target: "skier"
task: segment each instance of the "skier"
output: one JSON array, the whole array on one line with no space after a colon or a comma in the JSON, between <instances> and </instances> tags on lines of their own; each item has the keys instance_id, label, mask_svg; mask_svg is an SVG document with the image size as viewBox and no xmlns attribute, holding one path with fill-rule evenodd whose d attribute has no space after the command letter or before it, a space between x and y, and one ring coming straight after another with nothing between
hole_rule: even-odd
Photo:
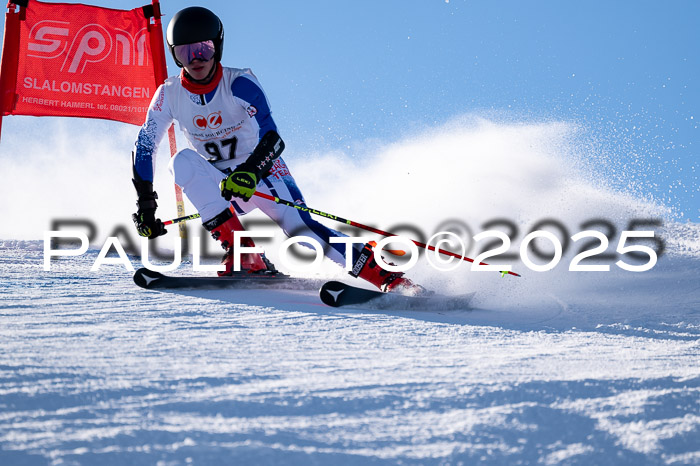
<instances>
[{"instance_id":1,"label":"skier","mask_svg":"<svg viewBox=\"0 0 700 466\"><path fill-rule=\"evenodd\" d=\"M191 147L181 150L170 160L169 169L174 179L200 214L204 226L227 252L222 261L226 268L219 275L233 275L234 231L244 230L238 217L258 208L281 227L287 236L303 234L316 239L324 246L330 259L344 266L346 250L355 250L352 275L368 281L383 291L419 292L423 289L398 273L391 273L382 269L372 258L372 245L368 244L363 247L328 243L331 237L346 236L312 219L310 214L253 196L256 189L279 198L290 198L300 205L305 205L303 197L281 155L285 146L272 117L269 104L258 80L251 70L224 67L220 64L224 42L224 25L214 13L204 7L188 7L175 14L167 27L167 44L176 64L183 69L179 75L167 79L155 92L132 154L134 184L138 198L138 211L132 217L140 235L151 239L166 233L163 223L156 217L157 195L153 189L154 152L173 121L177 121ZM241 254L241 273L276 273L274 267L263 254ZM240 244L250 247L255 246L251 238L243 238Z\"/></svg>"}]
</instances>

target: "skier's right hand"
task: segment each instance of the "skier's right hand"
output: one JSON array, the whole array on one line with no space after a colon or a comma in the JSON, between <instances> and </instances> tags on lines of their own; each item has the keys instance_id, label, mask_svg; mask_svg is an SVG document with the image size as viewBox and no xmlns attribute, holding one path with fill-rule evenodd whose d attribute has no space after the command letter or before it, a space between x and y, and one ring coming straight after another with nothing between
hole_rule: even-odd
<instances>
[{"instance_id":1,"label":"skier's right hand","mask_svg":"<svg viewBox=\"0 0 700 466\"><path fill-rule=\"evenodd\" d=\"M138 199L137 203L138 211L131 216L133 220L139 235L152 239L167 233L161 220L155 218L155 214L157 207L156 199L158 194L153 190L151 182L147 182L134 180L134 184L138 195Z\"/></svg>"},{"instance_id":2,"label":"skier's right hand","mask_svg":"<svg viewBox=\"0 0 700 466\"><path fill-rule=\"evenodd\" d=\"M155 218L155 209L139 209L138 213L133 213L132 218L140 236L146 237L152 239L167 233L167 231L161 220Z\"/></svg>"}]
</instances>

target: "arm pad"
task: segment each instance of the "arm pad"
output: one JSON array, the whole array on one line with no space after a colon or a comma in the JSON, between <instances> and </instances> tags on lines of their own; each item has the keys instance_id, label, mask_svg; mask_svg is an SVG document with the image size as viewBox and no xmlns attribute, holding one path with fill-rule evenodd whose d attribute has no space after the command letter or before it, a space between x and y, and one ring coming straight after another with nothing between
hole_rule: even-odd
<instances>
[{"instance_id":1,"label":"arm pad","mask_svg":"<svg viewBox=\"0 0 700 466\"><path fill-rule=\"evenodd\" d=\"M137 200L137 206L139 210L146 209L151 209L155 210L157 207L156 199L158 198L157 193L153 190L153 186L152 182L145 181L141 181L134 179L133 183L136 189L138 199Z\"/></svg>"},{"instance_id":2,"label":"arm pad","mask_svg":"<svg viewBox=\"0 0 700 466\"><path fill-rule=\"evenodd\" d=\"M263 136L253 152L245 162L238 167L237 171L247 171L255 174L258 180L262 179L269 171L272 167L275 161L280 155L286 146L283 141L276 131L270 130Z\"/></svg>"}]
</instances>

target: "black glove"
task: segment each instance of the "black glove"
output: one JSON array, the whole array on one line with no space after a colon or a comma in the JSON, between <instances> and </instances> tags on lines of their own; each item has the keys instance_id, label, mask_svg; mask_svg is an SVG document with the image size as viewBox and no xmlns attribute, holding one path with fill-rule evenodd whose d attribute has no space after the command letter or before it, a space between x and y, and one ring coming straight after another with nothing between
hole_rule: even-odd
<instances>
[{"instance_id":1,"label":"black glove","mask_svg":"<svg viewBox=\"0 0 700 466\"><path fill-rule=\"evenodd\" d=\"M151 182L133 180L138 196L137 205L138 209L137 213L131 215L139 235L152 239L167 233L167 231L161 220L155 218L155 214L157 207L156 198L157 200L157 193L153 189Z\"/></svg>"}]
</instances>

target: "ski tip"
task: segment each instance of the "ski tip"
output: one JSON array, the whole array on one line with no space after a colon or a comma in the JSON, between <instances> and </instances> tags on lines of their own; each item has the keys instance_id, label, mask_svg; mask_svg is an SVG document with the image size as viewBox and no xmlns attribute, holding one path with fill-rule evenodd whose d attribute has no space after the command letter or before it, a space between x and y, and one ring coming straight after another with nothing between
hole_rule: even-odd
<instances>
[{"instance_id":1,"label":"ski tip","mask_svg":"<svg viewBox=\"0 0 700 466\"><path fill-rule=\"evenodd\" d=\"M501 275L502 278L506 276L506 275L510 275L518 277L521 277L521 275L517 273L510 271L500 271Z\"/></svg>"},{"instance_id":2,"label":"ski tip","mask_svg":"<svg viewBox=\"0 0 700 466\"><path fill-rule=\"evenodd\" d=\"M135 284L142 288L148 289L153 287L155 282L156 282L164 276L161 273L144 268L139 268L135 273L133 277Z\"/></svg>"},{"instance_id":3,"label":"ski tip","mask_svg":"<svg viewBox=\"0 0 700 466\"><path fill-rule=\"evenodd\" d=\"M345 292L346 285L340 282L336 281L329 281L322 285L319 291L319 295L322 302L327 305L333 307L338 307L341 305L338 299L341 293Z\"/></svg>"}]
</instances>

